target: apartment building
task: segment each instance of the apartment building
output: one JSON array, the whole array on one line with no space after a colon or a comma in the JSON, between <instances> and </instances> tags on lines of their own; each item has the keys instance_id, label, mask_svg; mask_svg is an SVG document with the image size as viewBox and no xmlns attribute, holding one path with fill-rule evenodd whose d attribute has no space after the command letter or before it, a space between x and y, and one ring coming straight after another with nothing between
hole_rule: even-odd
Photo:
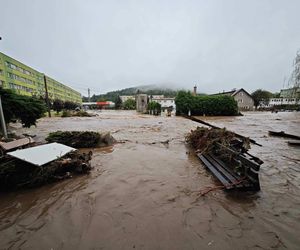
<instances>
[{"instance_id":1,"label":"apartment building","mask_svg":"<svg viewBox=\"0 0 300 250\"><path fill-rule=\"evenodd\" d=\"M0 52L0 87L3 87L5 89L13 89L17 93L21 95L41 97L45 97L45 91L44 74L4 54ZM80 93L65 85L47 76L46 77L46 82L47 82L49 98L53 100L55 99L59 99L63 101L70 101L78 103L82 103L81 95Z\"/></svg>"}]
</instances>

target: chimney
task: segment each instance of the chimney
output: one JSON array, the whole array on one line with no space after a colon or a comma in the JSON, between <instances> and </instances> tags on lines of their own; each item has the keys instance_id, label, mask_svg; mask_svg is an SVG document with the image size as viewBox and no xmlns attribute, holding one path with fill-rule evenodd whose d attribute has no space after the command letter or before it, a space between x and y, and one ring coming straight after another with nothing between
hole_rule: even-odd
<instances>
[{"instance_id":1,"label":"chimney","mask_svg":"<svg viewBox=\"0 0 300 250\"><path fill-rule=\"evenodd\" d=\"M194 86L193 95L196 96L197 94L197 86L196 85Z\"/></svg>"}]
</instances>

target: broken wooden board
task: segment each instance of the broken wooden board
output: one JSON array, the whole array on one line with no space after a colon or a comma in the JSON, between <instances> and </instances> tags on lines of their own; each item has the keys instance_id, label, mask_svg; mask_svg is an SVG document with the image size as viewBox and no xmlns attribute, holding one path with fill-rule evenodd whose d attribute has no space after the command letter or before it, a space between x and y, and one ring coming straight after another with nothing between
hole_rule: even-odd
<instances>
[{"instance_id":1,"label":"broken wooden board","mask_svg":"<svg viewBox=\"0 0 300 250\"><path fill-rule=\"evenodd\" d=\"M50 143L29 148L18 150L9 153L7 154L11 156L32 164L37 166L41 166L45 164L53 161L58 159L71 152L76 150L77 149L62 144L56 143Z\"/></svg>"},{"instance_id":2,"label":"broken wooden board","mask_svg":"<svg viewBox=\"0 0 300 250\"><path fill-rule=\"evenodd\" d=\"M31 137L27 137L27 138L18 139L10 142L0 142L0 146L4 151L8 151L22 147L28 145L32 143L34 143L34 141Z\"/></svg>"}]
</instances>

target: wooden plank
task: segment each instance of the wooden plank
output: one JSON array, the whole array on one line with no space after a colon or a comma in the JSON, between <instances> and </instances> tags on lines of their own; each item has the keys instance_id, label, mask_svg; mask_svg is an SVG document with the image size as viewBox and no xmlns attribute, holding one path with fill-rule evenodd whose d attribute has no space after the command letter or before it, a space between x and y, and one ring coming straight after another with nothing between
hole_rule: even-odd
<instances>
[{"instance_id":1,"label":"wooden plank","mask_svg":"<svg viewBox=\"0 0 300 250\"><path fill-rule=\"evenodd\" d=\"M300 140L300 136L289 134L288 134L283 131L278 132L274 131L269 131L269 135L274 136L282 137L286 138L297 139L295 140Z\"/></svg>"},{"instance_id":2,"label":"wooden plank","mask_svg":"<svg viewBox=\"0 0 300 250\"><path fill-rule=\"evenodd\" d=\"M7 142L0 142L0 145L3 150L7 151L21 147L29 144L34 142L34 140L30 137L26 138L24 138L16 140L9 142L5 143Z\"/></svg>"},{"instance_id":3,"label":"wooden plank","mask_svg":"<svg viewBox=\"0 0 300 250\"><path fill-rule=\"evenodd\" d=\"M215 176L228 190L229 188L228 186L232 184L220 174L217 170L203 155L199 154L198 155L198 156L200 159L205 165Z\"/></svg>"},{"instance_id":4,"label":"wooden plank","mask_svg":"<svg viewBox=\"0 0 300 250\"><path fill-rule=\"evenodd\" d=\"M215 158L214 158L210 155L205 155L206 159L210 161L213 165L214 167L218 169L219 172L223 174L226 178L230 180L231 183L235 183L236 182L240 180L238 179L236 179L232 174L228 172L227 168L225 168L217 162Z\"/></svg>"},{"instance_id":5,"label":"wooden plank","mask_svg":"<svg viewBox=\"0 0 300 250\"><path fill-rule=\"evenodd\" d=\"M242 153L237 152L234 150L219 143L216 144L220 147L221 147L226 150L233 154L234 154L235 157L243 163L241 164L244 164L252 168L257 171L259 171L260 167L260 165L253 161L252 161L246 157L247 156L240 154Z\"/></svg>"},{"instance_id":6,"label":"wooden plank","mask_svg":"<svg viewBox=\"0 0 300 250\"><path fill-rule=\"evenodd\" d=\"M295 146L300 146L300 140L296 141L288 141L288 143L287 141L288 145Z\"/></svg>"}]
</instances>

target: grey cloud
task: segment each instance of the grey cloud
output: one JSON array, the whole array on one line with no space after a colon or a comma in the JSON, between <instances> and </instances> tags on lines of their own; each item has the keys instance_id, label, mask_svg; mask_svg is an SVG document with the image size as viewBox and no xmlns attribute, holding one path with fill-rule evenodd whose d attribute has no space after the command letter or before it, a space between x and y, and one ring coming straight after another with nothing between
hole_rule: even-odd
<instances>
[{"instance_id":1,"label":"grey cloud","mask_svg":"<svg viewBox=\"0 0 300 250\"><path fill-rule=\"evenodd\" d=\"M88 87L92 89L93 94L137 85L160 84L171 84L175 87L192 88L196 83L201 92L211 93L238 87L243 87L250 91L260 88L276 91L283 87L283 79L292 71L292 62L297 50L300 48L299 17L300 1L259 0L243 1L238 0L214 1L140 1L68 1L0 0L1 11L0 34L3 38L0 44L1 51L67 84L85 94Z\"/></svg>"}]
</instances>

